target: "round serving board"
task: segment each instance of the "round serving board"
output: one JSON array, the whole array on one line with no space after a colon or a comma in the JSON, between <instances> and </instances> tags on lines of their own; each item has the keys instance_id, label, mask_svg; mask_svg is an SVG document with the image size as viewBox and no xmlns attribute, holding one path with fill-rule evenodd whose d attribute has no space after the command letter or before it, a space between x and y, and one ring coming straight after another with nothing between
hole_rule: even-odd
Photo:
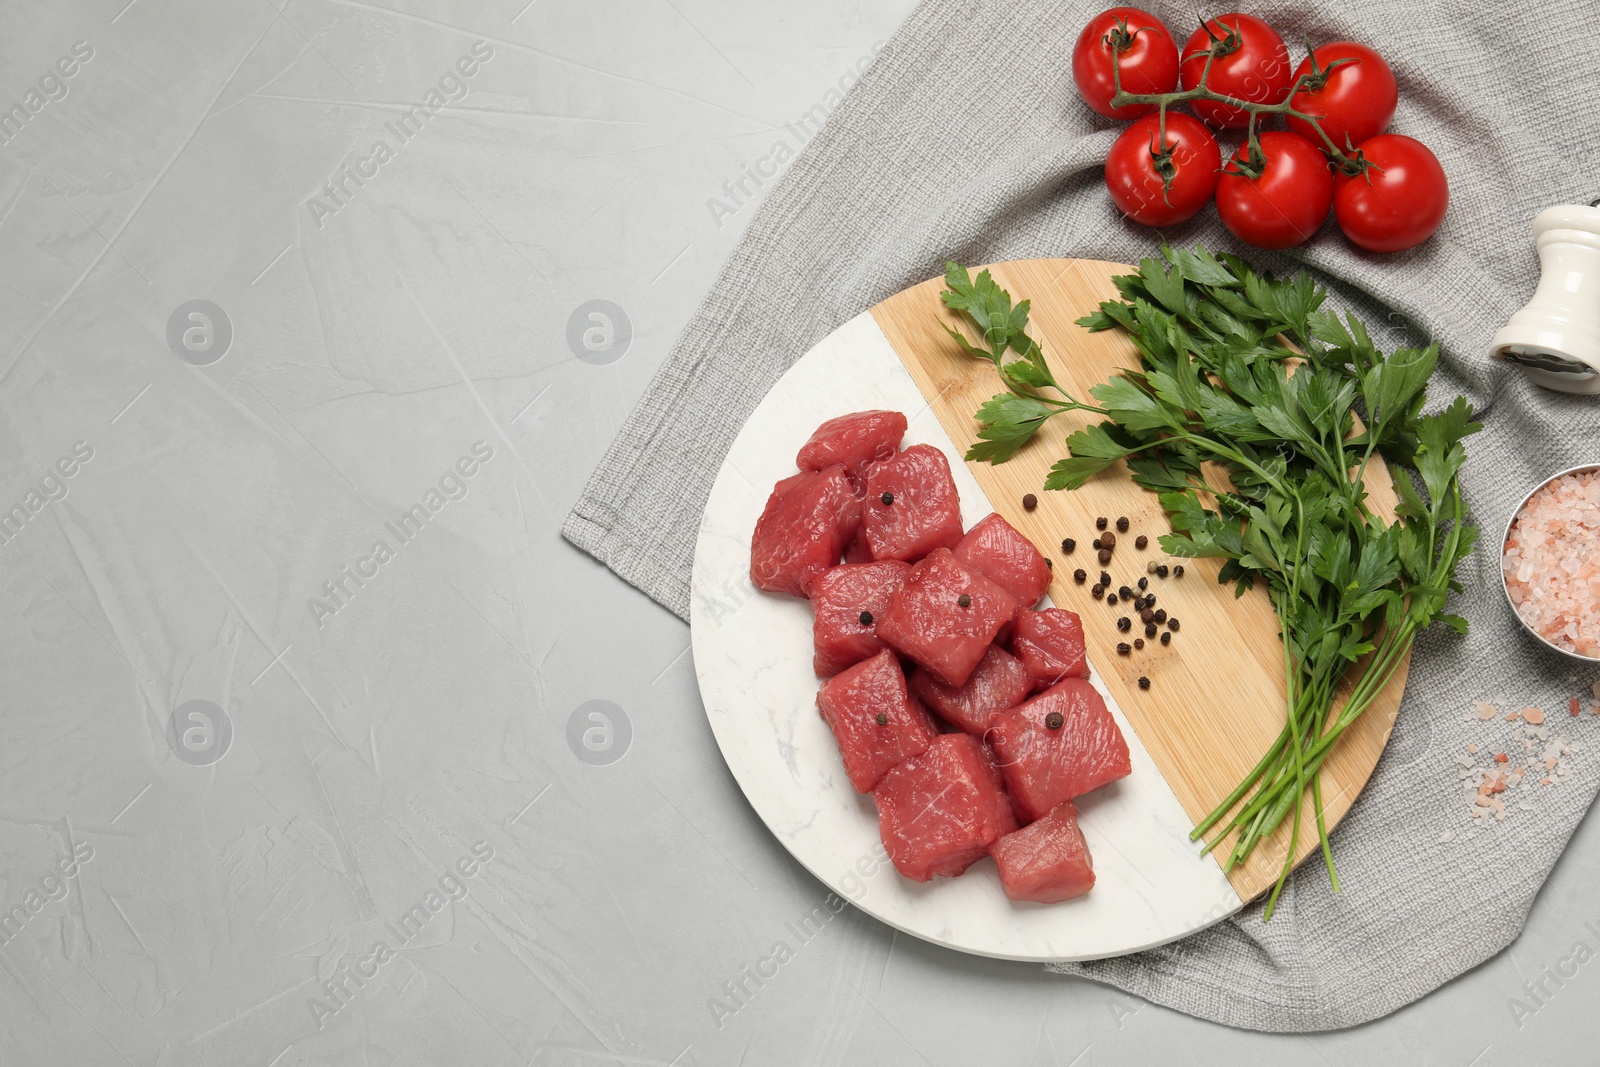
<instances>
[{"instance_id":1,"label":"round serving board","mask_svg":"<svg viewBox=\"0 0 1600 1067\"><path fill-rule=\"evenodd\" d=\"M1230 874L1188 838L1189 831L1252 768L1284 723L1284 678L1275 618L1264 592L1237 598L1218 583L1216 561L1185 561L1185 578L1151 579L1161 605L1183 622L1170 647L1152 643L1131 657L1116 656L1118 613L1070 579L1075 566L1099 572L1090 547L1096 516L1128 516L1132 524L1109 567L1115 585L1135 583L1159 552L1156 536L1169 529L1154 496L1133 485L1121 463L1074 492L1043 492L1046 471L1064 452L1064 436L1089 421L1075 412L1061 417L1005 465L962 462L976 435L972 412L1002 387L991 364L964 355L942 326L965 327L941 303L939 278L904 291L840 327L794 364L757 407L735 441L712 487L697 542L691 597L693 656L710 724L729 767L761 819L798 860L839 895L897 929L959 950L1003 958L1050 961L1102 958L1160 945L1226 918L1273 884L1285 853L1290 820ZM872 799L852 791L831 733L816 711L809 606L801 599L755 591L748 574L751 533L775 482L795 472L794 455L819 422L870 407L901 410L911 422L905 442L939 446L951 462L968 527L992 509L1028 536L1055 562L1051 600L1083 616L1093 677L1129 743L1133 769L1128 778L1080 799L1081 825L1094 858L1097 886L1082 898L1049 906L1006 899L991 860L958 877L919 884L897 875L883 853ZM1032 300L1030 327L1063 387L1080 396L1138 358L1120 332L1089 334L1073 321L1117 295L1111 279L1133 268L1095 261L1030 259L988 268L1015 300ZM1330 826L1344 814L1369 776L1392 727L1407 673L1403 665L1366 714L1347 730L1324 766L1324 804ZM1368 477L1376 510L1393 508L1388 480ZM1312 832L1301 836L1297 862L1316 847ZM1059 551L1065 536L1080 543L1073 557ZM1151 537L1148 551L1132 547L1138 533ZM1027 492L1039 498L1031 513L1020 503Z\"/></svg>"}]
</instances>

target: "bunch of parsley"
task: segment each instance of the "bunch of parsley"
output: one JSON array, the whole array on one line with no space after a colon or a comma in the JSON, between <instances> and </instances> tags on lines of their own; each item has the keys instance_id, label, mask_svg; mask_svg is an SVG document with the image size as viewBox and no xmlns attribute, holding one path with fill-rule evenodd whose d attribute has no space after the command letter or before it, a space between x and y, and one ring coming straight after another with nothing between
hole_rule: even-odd
<instances>
[{"instance_id":1,"label":"bunch of parsley","mask_svg":"<svg viewBox=\"0 0 1600 1067\"><path fill-rule=\"evenodd\" d=\"M1175 531L1159 539L1172 556L1222 558L1221 581L1235 583L1238 595L1263 582L1279 618L1288 693L1284 729L1246 778L1193 830L1194 839L1213 832L1207 852L1237 830L1225 868L1240 864L1286 818L1293 817L1289 849L1265 911L1269 919L1298 850L1304 797L1308 792L1324 859L1335 891L1339 883L1329 847L1319 769L1344 730L1366 710L1403 661L1418 632L1435 621L1464 633L1466 620L1443 612L1458 564L1470 551L1479 531L1465 520L1459 473L1465 459L1464 438L1482 428L1460 396L1436 414L1422 414L1426 384L1438 360L1437 346L1379 352L1360 321L1320 309L1326 294L1303 275L1279 281L1235 256L1162 247L1163 261L1144 259L1137 274L1115 278L1121 296L1078 322L1091 331L1122 328L1139 351L1141 365L1089 390L1096 403L1080 402L1059 387L1026 329L1028 303L1016 305L985 271L973 282L965 268L949 263L943 300L978 325L990 350L960 340L970 352L995 362L1009 390L979 408L980 438L966 458L1000 462L1010 457L1055 414L1078 409L1105 417L1067 437L1069 456L1053 465L1045 488L1071 490L1123 459L1137 484L1157 493ZM1387 459L1400 503L1393 524L1369 508L1365 478L1373 455ZM1406 471L1419 475L1423 494Z\"/></svg>"}]
</instances>

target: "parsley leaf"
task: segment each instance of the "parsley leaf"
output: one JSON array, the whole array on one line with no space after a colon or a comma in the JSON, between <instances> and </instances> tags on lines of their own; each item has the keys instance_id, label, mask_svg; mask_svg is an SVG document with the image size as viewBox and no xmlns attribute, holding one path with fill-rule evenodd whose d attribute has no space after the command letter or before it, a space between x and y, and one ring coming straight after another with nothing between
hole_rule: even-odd
<instances>
[{"instance_id":1,"label":"parsley leaf","mask_svg":"<svg viewBox=\"0 0 1600 1067\"><path fill-rule=\"evenodd\" d=\"M980 333L983 345L975 344L960 330L947 323L940 323L965 354L993 362L1010 393L997 395L982 405L974 415L979 424L976 442L966 451L966 460L999 463L1007 461L1036 435L1050 417L1077 409L1105 414L1096 405L1080 403L1058 384L1039 344L1026 332L1031 305L1027 299L1013 304L1010 294L998 285L986 268L973 277L967 267L950 260L946 266L945 289L941 291L942 304L964 317ZM1005 360L1006 353L1014 352L1022 358Z\"/></svg>"}]
</instances>

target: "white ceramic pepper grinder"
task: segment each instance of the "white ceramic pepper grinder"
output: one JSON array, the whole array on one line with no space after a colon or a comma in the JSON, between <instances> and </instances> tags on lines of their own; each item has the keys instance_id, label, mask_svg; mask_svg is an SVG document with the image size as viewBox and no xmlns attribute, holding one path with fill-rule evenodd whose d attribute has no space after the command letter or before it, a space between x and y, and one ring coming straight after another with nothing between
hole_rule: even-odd
<instances>
[{"instance_id":1,"label":"white ceramic pepper grinder","mask_svg":"<svg viewBox=\"0 0 1600 1067\"><path fill-rule=\"evenodd\" d=\"M1549 389L1578 394L1600 394L1600 206L1558 205L1540 212L1532 223L1541 266L1541 278L1532 299L1495 334L1491 344L1491 356L1519 366L1535 383Z\"/></svg>"}]
</instances>

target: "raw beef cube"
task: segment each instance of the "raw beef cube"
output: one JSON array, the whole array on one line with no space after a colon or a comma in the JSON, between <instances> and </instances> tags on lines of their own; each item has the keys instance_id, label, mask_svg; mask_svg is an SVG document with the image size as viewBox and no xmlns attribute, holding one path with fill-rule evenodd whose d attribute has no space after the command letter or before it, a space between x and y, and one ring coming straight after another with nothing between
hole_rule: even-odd
<instances>
[{"instance_id":1,"label":"raw beef cube","mask_svg":"<svg viewBox=\"0 0 1600 1067\"><path fill-rule=\"evenodd\" d=\"M1092 859L1078 824L1076 807L1070 802L1064 802L1027 827L1001 837L989 848L998 866L1005 893L1012 899L1051 904L1086 894L1095 885Z\"/></svg>"},{"instance_id":2,"label":"raw beef cube","mask_svg":"<svg viewBox=\"0 0 1600 1067\"><path fill-rule=\"evenodd\" d=\"M982 574L1011 592L1024 607L1031 607L1037 603L1050 583L1051 572L1044 558L1029 540L997 514L991 514L970 529L954 550L954 554L969 568Z\"/></svg>"},{"instance_id":3,"label":"raw beef cube","mask_svg":"<svg viewBox=\"0 0 1600 1067\"><path fill-rule=\"evenodd\" d=\"M981 737L987 729L991 714L1020 705L1032 690L1032 677L1021 662L998 647L991 644L964 685L957 687L947 685L924 669L915 668L907 680L911 690L942 718L970 734Z\"/></svg>"},{"instance_id":4,"label":"raw beef cube","mask_svg":"<svg viewBox=\"0 0 1600 1067\"><path fill-rule=\"evenodd\" d=\"M1018 707L992 716L987 739L998 757L1007 788L1020 820L1031 823L1062 803L1129 774L1131 769L1128 746L1098 692L1083 678L1069 678ZM1062 716L1054 729L1049 724L1053 714Z\"/></svg>"},{"instance_id":5,"label":"raw beef cube","mask_svg":"<svg viewBox=\"0 0 1600 1067\"><path fill-rule=\"evenodd\" d=\"M823 574L812 585L811 604L814 614L814 670L819 677L828 677L883 650L885 646L876 633L877 622L890 596L910 569L910 564L894 560L836 566Z\"/></svg>"},{"instance_id":6,"label":"raw beef cube","mask_svg":"<svg viewBox=\"0 0 1600 1067\"><path fill-rule=\"evenodd\" d=\"M1003 796L991 775L981 743L967 734L955 733L938 736L922 755L908 760L887 773L872 792L879 811L881 837L893 864L902 875L923 883L935 875L956 876L986 854L988 847L1005 832Z\"/></svg>"},{"instance_id":7,"label":"raw beef cube","mask_svg":"<svg viewBox=\"0 0 1600 1067\"><path fill-rule=\"evenodd\" d=\"M964 686L1002 626L1010 622L1018 610L1017 601L1006 590L962 565L948 549L937 549L914 566L891 597L877 625L878 635L890 646L913 659L947 685Z\"/></svg>"},{"instance_id":8,"label":"raw beef cube","mask_svg":"<svg viewBox=\"0 0 1600 1067\"><path fill-rule=\"evenodd\" d=\"M796 463L801 470L821 470L834 464L842 465L853 484L863 484L866 467L894 455L907 428L907 419L901 412L872 409L842 416L823 422L799 451Z\"/></svg>"},{"instance_id":9,"label":"raw beef cube","mask_svg":"<svg viewBox=\"0 0 1600 1067\"><path fill-rule=\"evenodd\" d=\"M1089 673L1084 636L1080 618L1076 613L1057 608L1019 612L1011 639L1011 651L1024 664L1032 678L1034 689L1045 689L1068 677L1087 677Z\"/></svg>"},{"instance_id":10,"label":"raw beef cube","mask_svg":"<svg viewBox=\"0 0 1600 1067\"><path fill-rule=\"evenodd\" d=\"M832 730L839 745L849 780L858 792L869 793L885 773L900 762L923 752L938 733L931 719L919 703L910 698L899 663L893 653L887 649L824 682L817 696L819 711Z\"/></svg>"},{"instance_id":11,"label":"raw beef cube","mask_svg":"<svg viewBox=\"0 0 1600 1067\"><path fill-rule=\"evenodd\" d=\"M980 747L984 760L984 764L995 792L995 815L1001 836L1014 832L1020 825L1014 806L1005 788L1003 773L1000 767L998 758L990 746L985 742L980 741Z\"/></svg>"},{"instance_id":12,"label":"raw beef cube","mask_svg":"<svg viewBox=\"0 0 1600 1067\"><path fill-rule=\"evenodd\" d=\"M915 445L871 467L867 473L867 490L863 506L863 526L874 558L916 561L937 548L954 548L963 536L958 495L947 459L939 449L927 444Z\"/></svg>"},{"instance_id":13,"label":"raw beef cube","mask_svg":"<svg viewBox=\"0 0 1600 1067\"><path fill-rule=\"evenodd\" d=\"M815 579L837 563L860 522L860 502L852 491L842 467L834 466L818 472L803 472L778 482L756 526L752 539L750 574L753 584L761 590L807 596Z\"/></svg>"}]
</instances>

